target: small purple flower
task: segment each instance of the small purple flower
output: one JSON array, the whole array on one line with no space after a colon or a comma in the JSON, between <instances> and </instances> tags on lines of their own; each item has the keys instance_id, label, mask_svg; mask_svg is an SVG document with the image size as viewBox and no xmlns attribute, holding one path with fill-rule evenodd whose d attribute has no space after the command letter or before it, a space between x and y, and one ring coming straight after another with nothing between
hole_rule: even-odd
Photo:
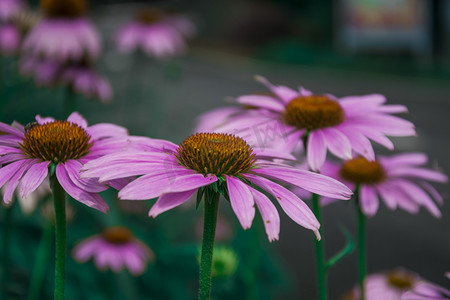
<instances>
[{"instance_id":1,"label":"small purple flower","mask_svg":"<svg viewBox=\"0 0 450 300\"><path fill-rule=\"evenodd\" d=\"M70 66L63 68L61 73L60 78L62 84L70 86L76 92L82 94L88 98L95 98L99 100L104 103L110 102L113 94L111 86L108 80L95 71L91 68L84 66Z\"/></svg>"},{"instance_id":2,"label":"small purple flower","mask_svg":"<svg viewBox=\"0 0 450 300\"><path fill-rule=\"evenodd\" d=\"M438 204L443 205L443 198L429 182L435 182L444 183L448 181L448 177L440 172L435 170L424 168L423 165L427 163L428 159L426 155L421 153L407 153L390 156L391 157L380 156L374 161L369 161L362 157L358 157L340 164L337 164L327 161L321 170L321 174L329 176L345 183L350 189L354 190L356 185L359 184L359 198L361 209L366 216L374 216L378 210L379 204L379 199L381 199L389 209L393 210L399 208L413 214L418 213L420 206L424 207L435 217L441 217L441 212L432 199L434 199ZM322 204L327 204L336 200L324 197Z\"/></svg>"},{"instance_id":3,"label":"small purple flower","mask_svg":"<svg viewBox=\"0 0 450 300\"><path fill-rule=\"evenodd\" d=\"M56 121L51 118L36 117L36 122L25 126L15 123L11 126L0 122L0 187L4 186L5 190L3 200L6 204L12 200L14 191L18 188L21 196L26 198L42 184L49 174L55 172L57 180L65 191L72 197L88 206L106 213L108 210L108 206L98 193L107 189L107 185L99 184L96 180L80 178L79 172L83 164L107 154L122 150L127 144L127 129L113 124L104 123L88 126L86 120L79 114L75 112L68 117L67 121ZM112 184L121 186L122 182L117 181Z\"/></svg>"},{"instance_id":4,"label":"small purple flower","mask_svg":"<svg viewBox=\"0 0 450 300\"><path fill-rule=\"evenodd\" d=\"M268 197L272 196L291 219L305 228L313 230L319 239L319 223L307 205L294 194L282 186L272 181L272 179L291 184L315 193L341 199L348 199L352 192L338 181L309 171L299 170L279 162L273 162L267 159L294 159L291 155L267 149L263 151L251 148L243 139L229 134L215 133L201 133L190 136L178 146L163 140L150 140L146 151L117 153L86 163L83 168L83 178L98 178L99 182L106 182L116 179L141 175L119 191L119 199L142 200L160 197L150 210L149 215L154 217L185 202L195 194L221 192L230 202L233 210L244 230L250 228L255 214L255 203L261 214L269 240L278 240L280 228L280 220L276 207Z\"/></svg>"},{"instance_id":5,"label":"small purple flower","mask_svg":"<svg viewBox=\"0 0 450 300\"><path fill-rule=\"evenodd\" d=\"M95 265L98 269L103 271L109 268L114 272L119 272L126 267L132 275L137 276L143 274L147 267L148 262L153 259L154 255L150 248L140 240L133 236L129 229L122 227L111 227L104 230L100 235L95 235L79 243L73 250L73 255L76 260L80 262L85 262L93 258Z\"/></svg>"},{"instance_id":6,"label":"small purple flower","mask_svg":"<svg viewBox=\"0 0 450 300\"><path fill-rule=\"evenodd\" d=\"M45 1L41 1L41 7L44 13L44 16L29 33L26 37L23 43L22 50L25 55L45 60L54 60L60 63L72 62L93 61L97 58L100 52L100 38L92 23L84 16L86 9L86 4L84 0L72 0L68 1L56 0L49 0Z\"/></svg>"},{"instance_id":7,"label":"small purple flower","mask_svg":"<svg viewBox=\"0 0 450 300\"><path fill-rule=\"evenodd\" d=\"M19 0L0 0L0 21L6 22L11 21L11 20L14 16L25 8L25 4L23 1Z\"/></svg>"},{"instance_id":8,"label":"small purple flower","mask_svg":"<svg viewBox=\"0 0 450 300\"><path fill-rule=\"evenodd\" d=\"M184 36L188 31L180 31L180 24L187 21L179 19L167 18L160 10L148 9L140 12L136 20L123 25L117 32L114 39L119 51L125 53L129 53L140 49L149 56L160 59L164 59L185 53L187 47L184 40Z\"/></svg>"},{"instance_id":9,"label":"small purple flower","mask_svg":"<svg viewBox=\"0 0 450 300\"><path fill-rule=\"evenodd\" d=\"M393 271L385 273L373 274L366 277L365 286L365 300L422 300L439 300L450 299L450 291L426 281L416 274L400 268ZM343 299L348 300L355 300L360 299L360 292L359 288L355 288L352 292L346 295Z\"/></svg>"},{"instance_id":10,"label":"small purple flower","mask_svg":"<svg viewBox=\"0 0 450 300\"><path fill-rule=\"evenodd\" d=\"M382 95L376 94L360 96L350 96L339 99L329 94L315 94L301 87L297 92L285 86L275 86L262 76L256 78L270 89L272 95L247 95L239 96L234 100L242 106L239 112L234 112L223 110L216 110L214 114L221 114L221 118L214 119L206 115L198 126L205 130L220 132L232 132L260 146L276 148L291 152L307 138L307 161L312 170L319 171L325 161L328 150L336 156L342 159L351 159L353 151L371 160L375 159L374 153L370 139L392 150L394 144L385 136L407 136L416 134L412 123L391 115L395 113L406 112L406 107L399 105L384 105L386 98Z\"/></svg>"},{"instance_id":11,"label":"small purple flower","mask_svg":"<svg viewBox=\"0 0 450 300\"><path fill-rule=\"evenodd\" d=\"M5 24L7 25L0 25L0 52L5 54L8 55L15 54L18 50L20 46L21 38L21 36L19 30L14 25L10 24Z\"/></svg>"}]
</instances>

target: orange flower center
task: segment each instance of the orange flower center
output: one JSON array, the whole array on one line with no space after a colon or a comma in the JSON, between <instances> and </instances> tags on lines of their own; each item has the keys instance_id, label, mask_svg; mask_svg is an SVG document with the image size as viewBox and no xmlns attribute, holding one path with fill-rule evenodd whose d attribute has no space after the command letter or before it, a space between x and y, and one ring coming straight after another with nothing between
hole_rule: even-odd
<instances>
[{"instance_id":1,"label":"orange flower center","mask_svg":"<svg viewBox=\"0 0 450 300\"><path fill-rule=\"evenodd\" d=\"M112 227L105 229L102 233L103 238L109 242L113 244L125 244L129 242L132 238L133 236L130 230L124 227L120 227L119 226L115 227Z\"/></svg>"},{"instance_id":2,"label":"orange flower center","mask_svg":"<svg viewBox=\"0 0 450 300\"><path fill-rule=\"evenodd\" d=\"M344 112L338 102L331 99L327 96L323 95L312 95L310 96L300 96L292 100L286 107L284 117L284 121L288 124L296 127L300 129L306 129L311 130L334 126L343 122L344 118Z\"/></svg>"},{"instance_id":3,"label":"orange flower center","mask_svg":"<svg viewBox=\"0 0 450 300\"><path fill-rule=\"evenodd\" d=\"M163 17L164 13L160 10L152 8L148 8L140 11L139 12L136 17L136 20L141 23L149 25L159 22Z\"/></svg>"},{"instance_id":4,"label":"orange flower center","mask_svg":"<svg viewBox=\"0 0 450 300\"><path fill-rule=\"evenodd\" d=\"M46 16L52 18L76 18L82 16L86 12L88 4L86 0L40 0L40 7Z\"/></svg>"},{"instance_id":5,"label":"orange flower center","mask_svg":"<svg viewBox=\"0 0 450 300\"><path fill-rule=\"evenodd\" d=\"M223 174L228 175L235 175L246 172L254 165L255 159L255 155L251 147L241 138L230 134L216 133L198 133L190 136L179 145L176 156L180 164L188 168L203 174L213 174L219 176Z\"/></svg>"},{"instance_id":6,"label":"orange flower center","mask_svg":"<svg viewBox=\"0 0 450 300\"><path fill-rule=\"evenodd\" d=\"M385 172L382 166L378 162L374 161L369 161L363 157L358 157L348 161L341 167L340 172L340 176L344 179L357 184L361 183L368 184L373 184L378 183L384 180L386 176Z\"/></svg>"},{"instance_id":7,"label":"orange flower center","mask_svg":"<svg viewBox=\"0 0 450 300\"><path fill-rule=\"evenodd\" d=\"M56 163L60 163L72 159L78 159L88 154L94 142L90 142L90 135L87 134L85 130L76 124L66 121L53 121L55 122L46 123L42 125L38 125L34 122L32 126L27 125L25 135L20 146L25 155L31 158L36 158L45 161L50 161Z\"/></svg>"},{"instance_id":8,"label":"orange flower center","mask_svg":"<svg viewBox=\"0 0 450 300\"><path fill-rule=\"evenodd\" d=\"M402 289L402 290L411 288L413 286L414 280L413 276L410 274L404 271L400 270L396 270L387 274L387 281L389 285L398 289Z\"/></svg>"}]
</instances>

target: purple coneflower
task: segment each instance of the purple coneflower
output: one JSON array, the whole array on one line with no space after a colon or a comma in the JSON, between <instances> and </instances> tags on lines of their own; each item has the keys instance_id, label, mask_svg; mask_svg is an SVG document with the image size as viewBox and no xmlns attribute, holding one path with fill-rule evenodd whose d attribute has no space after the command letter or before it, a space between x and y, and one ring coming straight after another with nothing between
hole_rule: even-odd
<instances>
[{"instance_id":1,"label":"purple coneflower","mask_svg":"<svg viewBox=\"0 0 450 300\"><path fill-rule=\"evenodd\" d=\"M263 218L269 240L277 240L279 233L279 216L275 207L266 195L254 187L258 187L274 197L283 209L294 221L316 233L320 225L306 204L286 188L268 179L273 179L292 184L312 192L342 199L348 199L351 194L350 190L338 182L322 175L294 168L284 164L267 161L265 158L293 158L289 155L281 154L271 150L260 151L253 149L242 139L233 135L217 133L203 133L190 136L178 146L164 140L164 150L130 153L117 153L89 162L83 167L84 171L82 177L98 177L100 182L140 175L144 175L133 181L120 190L119 199L142 200L160 197L150 210L149 215L154 217L185 202L197 191L203 193L208 190L220 191L230 200L232 208L244 229L250 228L255 212L255 202Z\"/></svg>"},{"instance_id":2,"label":"purple coneflower","mask_svg":"<svg viewBox=\"0 0 450 300\"><path fill-rule=\"evenodd\" d=\"M99 184L96 180L86 179L81 179L79 174L82 164L110 153L121 150L126 144L127 130L114 124L101 123L88 127L86 120L79 114L75 112L70 115L66 121L56 121L51 118L36 117L37 122L25 126L15 123L11 126L0 122L0 166L0 186L5 186L3 201L8 204L12 199L14 190L18 187L21 197L27 197L43 183L49 173L55 172L58 182L67 193L75 199L91 207L107 213L108 207L98 193L107 189L107 185Z\"/></svg>"},{"instance_id":3,"label":"purple coneflower","mask_svg":"<svg viewBox=\"0 0 450 300\"><path fill-rule=\"evenodd\" d=\"M413 214L418 213L420 206L424 207L435 217L440 217L441 214L433 199L439 204L443 205L443 198L429 182L434 182L445 183L449 178L445 175L438 171L422 167L427 163L428 159L426 155L422 153L405 153L389 156L378 156L375 161L369 161L362 157L358 157L340 164L341 165L327 161L321 170L321 174L334 178L345 183L353 191L358 183L359 187L359 204L363 212L367 216L374 216L378 210L379 204L379 199L381 199L389 209L393 210L399 208ZM335 201L333 198L326 197L322 199L322 204L327 204Z\"/></svg>"},{"instance_id":4,"label":"purple coneflower","mask_svg":"<svg viewBox=\"0 0 450 300\"><path fill-rule=\"evenodd\" d=\"M76 260L80 262L86 262L92 257L96 267L100 270L105 270L109 268L114 272L119 272L126 267L132 275L137 276L143 274L147 267L149 260L153 259L154 255L150 248L140 240L133 236L130 230L124 227L109 227L100 234L91 237L79 243L73 250L73 255Z\"/></svg>"},{"instance_id":5,"label":"purple coneflower","mask_svg":"<svg viewBox=\"0 0 450 300\"><path fill-rule=\"evenodd\" d=\"M120 52L129 53L139 49L149 56L163 59L182 54L186 51L186 45L184 39L184 33L178 30L179 24L166 16L163 12L156 9L146 9L140 11L135 21L129 22L119 29L115 37L115 42Z\"/></svg>"},{"instance_id":6,"label":"purple coneflower","mask_svg":"<svg viewBox=\"0 0 450 300\"><path fill-rule=\"evenodd\" d=\"M0 0L0 21L6 22L11 20L15 15L24 9L25 5L24 1L18 0Z\"/></svg>"},{"instance_id":7,"label":"purple coneflower","mask_svg":"<svg viewBox=\"0 0 450 300\"><path fill-rule=\"evenodd\" d=\"M426 300L439 300L450 299L450 291L424 280L418 275L412 272L400 268L390 272L384 273L374 274L367 276L365 283L365 288L366 290L364 299L369 300ZM360 299L360 292L359 288L355 288L355 290L343 297L343 300L355 300Z\"/></svg>"},{"instance_id":8,"label":"purple coneflower","mask_svg":"<svg viewBox=\"0 0 450 300\"><path fill-rule=\"evenodd\" d=\"M88 61L93 61L98 57L100 50L100 39L97 32L90 21L85 17L86 7L87 5L85 0L41 0L40 6L43 11L44 16L26 37L23 43L22 49L25 55L45 60L49 59L54 60L60 63Z\"/></svg>"},{"instance_id":9,"label":"purple coneflower","mask_svg":"<svg viewBox=\"0 0 450 300\"><path fill-rule=\"evenodd\" d=\"M301 88L297 91L284 86L274 86L267 79L257 76L258 80L268 87L273 95L243 95L234 100L243 106L239 113L222 111L223 117L215 120L205 119L211 124L199 124L201 128L219 132L235 132L246 139L253 140L261 146L280 148L286 151L291 151L300 143L307 142L307 160L311 170L318 171L325 161L327 150L342 159L350 159L354 151L370 160L374 160L374 153L370 139L392 150L394 144L385 136L407 136L416 134L413 124L390 114L406 112L406 107L399 105L384 105L386 98L382 95L376 94L360 96L350 96L339 99L329 94L315 94L305 89ZM221 110L217 110L215 114L220 114Z\"/></svg>"},{"instance_id":10,"label":"purple coneflower","mask_svg":"<svg viewBox=\"0 0 450 300\"><path fill-rule=\"evenodd\" d=\"M17 52L19 48L21 40L21 36L19 30L12 24L8 24L4 25L0 25L0 52L5 54L8 55L13 54Z\"/></svg>"}]
</instances>

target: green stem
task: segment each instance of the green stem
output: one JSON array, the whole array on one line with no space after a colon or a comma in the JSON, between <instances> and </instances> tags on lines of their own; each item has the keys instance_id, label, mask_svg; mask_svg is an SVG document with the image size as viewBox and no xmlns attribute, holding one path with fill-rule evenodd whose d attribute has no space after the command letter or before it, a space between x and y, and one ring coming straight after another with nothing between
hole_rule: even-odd
<instances>
[{"instance_id":1,"label":"green stem","mask_svg":"<svg viewBox=\"0 0 450 300\"><path fill-rule=\"evenodd\" d=\"M322 233L322 225L319 229L319 232L322 238L319 242L316 238L315 243L316 261L317 275L318 290L319 296L319 300L327 300L327 274L325 258L324 243L324 239ZM312 200L313 212L320 224L321 222L321 214L320 197L316 194L312 194Z\"/></svg>"},{"instance_id":2,"label":"green stem","mask_svg":"<svg viewBox=\"0 0 450 300\"><path fill-rule=\"evenodd\" d=\"M41 238L38 249L31 279L27 300L35 300L39 299L43 282L45 278L51 248L51 244L53 237L52 233L53 227L50 221L46 221Z\"/></svg>"},{"instance_id":3,"label":"green stem","mask_svg":"<svg viewBox=\"0 0 450 300\"><path fill-rule=\"evenodd\" d=\"M359 186L357 186L354 193L354 198L358 216L358 253L359 283L361 294L361 300L365 300L365 292L364 283L367 272L367 262L366 239L366 218L364 214L361 209L359 202Z\"/></svg>"},{"instance_id":4,"label":"green stem","mask_svg":"<svg viewBox=\"0 0 450 300\"><path fill-rule=\"evenodd\" d=\"M54 300L63 300L64 298L65 267L66 253L66 224L65 203L65 199L66 195L64 190L59 183L57 179L53 176L52 189L54 198L55 220L56 251L55 278L55 289Z\"/></svg>"},{"instance_id":5,"label":"green stem","mask_svg":"<svg viewBox=\"0 0 450 300\"><path fill-rule=\"evenodd\" d=\"M12 206L8 206L10 207L4 207L4 217L3 232L2 237L3 239L1 267L1 276L2 284L5 284L7 282L7 278L9 262L9 253L10 241L12 225ZM3 291L5 290L3 286ZM1 202L1 198L0 196L0 200ZM2 296L6 297L5 295Z\"/></svg>"},{"instance_id":6,"label":"green stem","mask_svg":"<svg viewBox=\"0 0 450 300\"><path fill-rule=\"evenodd\" d=\"M64 109L65 117L68 117L72 112L76 111L76 95L72 87L71 88L70 86L66 88L65 98L64 101Z\"/></svg>"},{"instance_id":7,"label":"green stem","mask_svg":"<svg viewBox=\"0 0 450 300\"><path fill-rule=\"evenodd\" d=\"M214 245L215 234L220 194L215 192L209 200L206 196L204 200L205 205L204 218L204 225L202 246L201 255L200 267L199 286L199 300L209 300L211 291L211 280L212 264Z\"/></svg>"}]
</instances>

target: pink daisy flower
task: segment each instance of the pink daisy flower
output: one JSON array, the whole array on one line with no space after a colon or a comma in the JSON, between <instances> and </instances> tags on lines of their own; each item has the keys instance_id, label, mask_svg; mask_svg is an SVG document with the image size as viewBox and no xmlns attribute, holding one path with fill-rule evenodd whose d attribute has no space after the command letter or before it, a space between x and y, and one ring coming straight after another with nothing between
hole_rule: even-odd
<instances>
[{"instance_id":1,"label":"pink daisy flower","mask_svg":"<svg viewBox=\"0 0 450 300\"><path fill-rule=\"evenodd\" d=\"M266 159L292 159L292 156L267 149L263 151L251 148L243 139L229 134L215 133L199 133L189 137L178 146L167 141L152 140L146 151L119 153L109 155L87 163L83 168L83 178L98 178L100 182L107 182L111 180L141 175L119 191L119 199L142 200L159 197L148 214L154 217L185 202L198 191L198 200L204 193L208 194L220 192L230 201L233 210L244 230L250 228L255 214L255 203L264 221L266 232L270 241L279 239L280 221L277 210L266 194L272 195L291 219L302 226L313 231L320 238L318 231L320 225L308 206L294 194L271 179L294 185L315 193L341 199L348 199L352 192L339 182L319 174L297 169L281 163L272 162Z\"/></svg>"},{"instance_id":2,"label":"pink daisy flower","mask_svg":"<svg viewBox=\"0 0 450 300\"><path fill-rule=\"evenodd\" d=\"M50 59L62 63L70 61L71 62L92 61L96 59L100 52L100 38L92 23L84 16L86 9L86 0L72 0L68 1L58 0L41 0L41 8L44 12L44 16L29 33L24 40L22 48L24 54L28 56L45 60Z\"/></svg>"},{"instance_id":3,"label":"pink daisy flower","mask_svg":"<svg viewBox=\"0 0 450 300\"><path fill-rule=\"evenodd\" d=\"M87 261L91 258L93 258L95 265L98 269L103 271L109 268L114 272L120 272L126 267L132 275L137 276L143 274L147 267L148 262L153 259L154 255L150 248L145 244L134 236L129 229L122 227L111 227L104 230L100 235L95 235L79 243L73 250L73 255L76 260L82 263Z\"/></svg>"},{"instance_id":4,"label":"pink daisy flower","mask_svg":"<svg viewBox=\"0 0 450 300\"><path fill-rule=\"evenodd\" d=\"M359 193L359 200L362 211L366 216L374 216L378 210L380 199L384 202L387 207L392 210L399 208L413 214L418 213L420 206L424 207L435 217L440 217L441 213L434 201L441 205L443 204L443 198L429 182L433 182L444 183L448 181L448 177L444 174L438 171L425 168L424 167L428 160L427 155L420 153L407 153L403 154L399 154L388 157L382 156L378 156L375 161L369 161L362 157L358 157L340 164L337 164L327 161L321 170L321 174L329 176L345 183L350 189L355 190L356 184L360 184ZM328 196L322 199L322 204L327 204L336 201Z\"/></svg>"},{"instance_id":5,"label":"pink daisy flower","mask_svg":"<svg viewBox=\"0 0 450 300\"><path fill-rule=\"evenodd\" d=\"M42 184L49 174L55 173L58 181L64 190L72 197L88 206L106 213L108 206L98 193L107 189L107 186L91 179L81 179L79 174L82 164L107 154L122 150L127 144L127 130L117 125L104 123L88 126L86 120L79 114L75 112L68 117L67 121L56 121L51 118L36 117L36 122L25 126L15 123L11 126L0 122L0 187L4 186L5 190L3 200L7 204L13 199L13 192L18 188L21 196L26 198ZM116 181L112 184L120 186L121 182Z\"/></svg>"},{"instance_id":6,"label":"pink daisy flower","mask_svg":"<svg viewBox=\"0 0 450 300\"><path fill-rule=\"evenodd\" d=\"M174 22L172 19L168 19L161 11L154 9L148 9L140 11L135 21L132 21L122 26L116 34L114 40L120 52L129 53L139 49L149 56L160 59L164 59L185 53L187 47L184 38L184 33L179 30L179 21Z\"/></svg>"},{"instance_id":7,"label":"pink daisy flower","mask_svg":"<svg viewBox=\"0 0 450 300\"><path fill-rule=\"evenodd\" d=\"M409 122L390 114L406 112L406 107L399 105L384 105L386 100L384 96L377 94L358 96L350 96L339 99L329 94L315 94L301 87L298 91L283 86L275 86L263 77L256 78L268 87L273 95L244 95L234 99L237 103L243 105L239 113L216 110L216 114L222 113L222 117L216 120L206 117L207 122L199 125L203 129L207 128L211 131L222 132L233 132L260 146L277 148L291 152L307 138L307 161L312 170L319 171L325 160L327 151L342 159L350 159L354 151L370 160L374 160L374 153L370 139L392 150L394 144L385 136L407 136L415 134L414 125Z\"/></svg>"},{"instance_id":8,"label":"pink daisy flower","mask_svg":"<svg viewBox=\"0 0 450 300\"><path fill-rule=\"evenodd\" d=\"M397 269L393 271L386 273L373 274L366 277L365 286L366 292L365 299L368 300L426 300L435 299L433 300L449 299L450 291L426 281L416 274L403 269ZM343 298L346 300L353 300L360 299L360 292L359 288L355 288L355 290Z\"/></svg>"}]
</instances>

